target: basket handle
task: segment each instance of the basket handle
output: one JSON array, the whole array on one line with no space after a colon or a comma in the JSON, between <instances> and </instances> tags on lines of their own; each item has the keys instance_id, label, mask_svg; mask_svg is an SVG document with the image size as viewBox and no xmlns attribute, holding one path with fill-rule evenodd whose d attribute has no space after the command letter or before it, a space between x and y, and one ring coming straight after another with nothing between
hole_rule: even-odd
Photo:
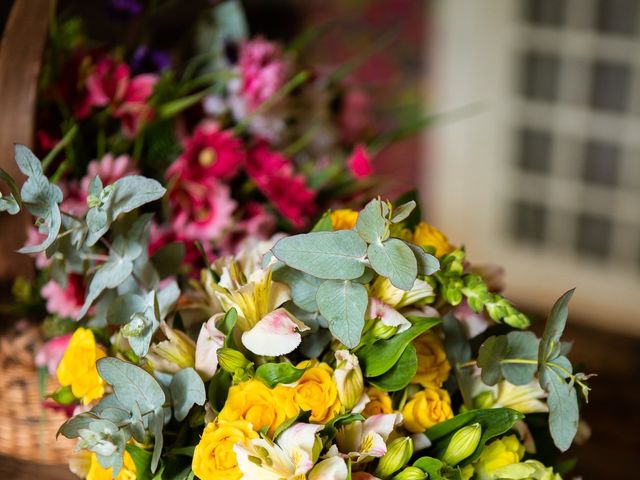
<instances>
[{"instance_id":1,"label":"basket handle","mask_svg":"<svg viewBox=\"0 0 640 480\"><path fill-rule=\"evenodd\" d=\"M20 143L31 146L33 141L38 83L43 51L47 37L50 0L15 0L8 17L0 43L0 166L13 176L23 179L14 162L13 143ZM26 237L26 228L31 221L28 214L22 213L16 216L2 215L0 221L0 282L7 282L18 275L29 277L33 275L33 264L32 259L14 252L23 245Z\"/></svg>"}]
</instances>

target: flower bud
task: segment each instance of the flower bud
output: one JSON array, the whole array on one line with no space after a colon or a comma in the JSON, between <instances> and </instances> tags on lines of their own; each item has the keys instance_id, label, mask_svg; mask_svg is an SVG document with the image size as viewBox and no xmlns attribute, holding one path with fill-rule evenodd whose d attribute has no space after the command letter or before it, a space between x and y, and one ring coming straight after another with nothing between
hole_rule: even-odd
<instances>
[{"instance_id":1,"label":"flower bud","mask_svg":"<svg viewBox=\"0 0 640 480\"><path fill-rule=\"evenodd\" d=\"M494 405L495 401L493 393L490 391L485 391L475 396L472 401L473 403L473 408L478 409L486 409L490 408Z\"/></svg>"},{"instance_id":2,"label":"flower bud","mask_svg":"<svg viewBox=\"0 0 640 480\"><path fill-rule=\"evenodd\" d=\"M395 335L398 329L398 326L385 325L382 321L378 320L375 324L372 330L372 334L375 338L379 339L383 339L385 340L390 338Z\"/></svg>"},{"instance_id":3,"label":"flower bud","mask_svg":"<svg viewBox=\"0 0 640 480\"><path fill-rule=\"evenodd\" d=\"M404 467L413 454L414 449L412 439L409 437L399 437L392 441L388 446L387 451L384 456L380 458L378 466L375 472L376 476L383 478L389 477L394 473Z\"/></svg>"},{"instance_id":4,"label":"flower bud","mask_svg":"<svg viewBox=\"0 0 640 480\"><path fill-rule=\"evenodd\" d=\"M346 349L336 351L335 356L337 363L334 372L334 380L336 384L340 401L343 407L346 411L350 411L358 402L364 393L364 380L357 356L350 353Z\"/></svg>"},{"instance_id":5,"label":"flower bud","mask_svg":"<svg viewBox=\"0 0 640 480\"><path fill-rule=\"evenodd\" d=\"M472 454L476 449L479 443L482 431L481 425L478 423L474 423L474 424L466 426L457 431L452 437L442 458L444 462L452 466L454 466Z\"/></svg>"},{"instance_id":6,"label":"flower bud","mask_svg":"<svg viewBox=\"0 0 640 480\"><path fill-rule=\"evenodd\" d=\"M224 347L218 349L217 353L219 364L223 369L229 373L234 374L239 370L244 371L251 363L240 351L230 348Z\"/></svg>"},{"instance_id":7,"label":"flower bud","mask_svg":"<svg viewBox=\"0 0 640 480\"><path fill-rule=\"evenodd\" d=\"M137 337L141 335L145 329L146 325L146 318L144 314L140 312L132 315L129 322L122 327L122 332L125 337Z\"/></svg>"},{"instance_id":8,"label":"flower bud","mask_svg":"<svg viewBox=\"0 0 640 480\"><path fill-rule=\"evenodd\" d=\"M427 478L427 474L419 468L411 466L406 468L395 476L392 480L424 480Z\"/></svg>"}]
</instances>

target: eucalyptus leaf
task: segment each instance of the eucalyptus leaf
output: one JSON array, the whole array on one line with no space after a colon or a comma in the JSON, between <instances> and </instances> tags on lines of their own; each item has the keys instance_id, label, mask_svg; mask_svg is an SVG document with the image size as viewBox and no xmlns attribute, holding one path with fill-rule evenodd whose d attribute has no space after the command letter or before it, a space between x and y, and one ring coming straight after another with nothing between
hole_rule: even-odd
<instances>
[{"instance_id":1,"label":"eucalyptus leaf","mask_svg":"<svg viewBox=\"0 0 640 480\"><path fill-rule=\"evenodd\" d=\"M357 355L361 364L362 370L365 377L376 377L390 370L400 358L407 347L412 341L431 328L439 324L440 320L436 318L425 318L415 322L410 328L386 340L381 339L363 347L357 351Z\"/></svg>"},{"instance_id":2,"label":"eucalyptus leaf","mask_svg":"<svg viewBox=\"0 0 640 480\"><path fill-rule=\"evenodd\" d=\"M482 381L488 385L496 385L502 376L502 361L506 356L508 352L508 342L505 336L493 336L486 339L480 347L477 360L477 365L482 369L481 374Z\"/></svg>"},{"instance_id":3,"label":"eucalyptus leaf","mask_svg":"<svg viewBox=\"0 0 640 480\"><path fill-rule=\"evenodd\" d=\"M316 312L318 309L316 298L317 291L323 280L285 265L281 265L273 269L272 279L276 281L290 286L292 299L298 307L307 312Z\"/></svg>"},{"instance_id":4,"label":"eucalyptus leaf","mask_svg":"<svg viewBox=\"0 0 640 480\"><path fill-rule=\"evenodd\" d=\"M546 365L540 371L540 381L541 385L548 393L547 402L549 409L549 427L552 438L556 446L562 451L566 451L570 446L577 432L579 419L579 411L578 407L577 394L574 386L567 383L565 374L554 366ZM565 357L558 357L553 363L564 363L565 370L568 362Z\"/></svg>"},{"instance_id":5,"label":"eucalyptus leaf","mask_svg":"<svg viewBox=\"0 0 640 480\"><path fill-rule=\"evenodd\" d=\"M388 208L386 204L376 198L369 202L359 214L356 223L356 230L363 240L369 243L378 243L387 239L389 235L388 223L385 217L388 212Z\"/></svg>"},{"instance_id":6,"label":"eucalyptus leaf","mask_svg":"<svg viewBox=\"0 0 640 480\"><path fill-rule=\"evenodd\" d=\"M559 355L562 347L560 340L565 327L568 316L568 305L575 289L568 291L559 298L554 305L547 321L539 347L539 360L540 364L544 364L549 359Z\"/></svg>"},{"instance_id":7,"label":"eucalyptus leaf","mask_svg":"<svg viewBox=\"0 0 640 480\"><path fill-rule=\"evenodd\" d=\"M14 147L15 160L18 167L23 174L29 177L34 177L43 176L43 171L41 162L33 153L30 149L25 146L17 143Z\"/></svg>"},{"instance_id":8,"label":"eucalyptus leaf","mask_svg":"<svg viewBox=\"0 0 640 480\"><path fill-rule=\"evenodd\" d=\"M193 368L186 368L179 371L173 378L169 387L174 407L174 415L177 421L181 421L185 419L194 404L200 405L204 405L206 398L205 388L202 380Z\"/></svg>"},{"instance_id":9,"label":"eucalyptus leaf","mask_svg":"<svg viewBox=\"0 0 640 480\"><path fill-rule=\"evenodd\" d=\"M333 231L333 223L332 223L330 211L326 211L314 226L311 230L311 232L329 231Z\"/></svg>"},{"instance_id":10,"label":"eucalyptus leaf","mask_svg":"<svg viewBox=\"0 0 640 480\"><path fill-rule=\"evenodd\" d=\"M101 265L92 278L90 283L85 301L77 317L78 320L84 317L95 300L99 297L101 293L107 289L111 289L115 288L128 279L132 272L134 263L130 260L122 257L113 259Z\"/></svg>"},{"instance_id":11,"label":"eucalyptus leaf","mask_svg":"<svg viewBox=\"0 0 640 480\"><path fill-rule=\"evenodd\" d=\"M62 424L58 430L56 436L61 434L67 438L76 438L80 435L79 431L81 430L88 429L91 423L97 420L96 414L86 412L75 416L69 419Z\"/></svg>"},{"instance_id":12,"label":"eucalyptus leaf","mask_svg":"<svg viewBox=\"0 0 640 480\"><path fill-rule=\"evenodd\" d=\"M106 382L112 386L115 396L122 405L131 405L136 401L144 413L150 412L161 409L166 400L165 393L155 379L143 369L132 364L118 359L114 357L105 357L97 361L97 369L99 374Z\"/></svg>"},{"instance_id":13,"label":"eucalyptus leaf","mask_svg":"<svg viewBox=\"0 0 640 480\"><path fill-rule=\"evenodd\" d=\"M11 215L17 214L20 210L20 206L17 201L13 194L9 194L8 196L4 195L0 192L0 212L5 211Z\"/></svg>"},{"instance_id":14,"label":"eucalyptus leaf","mask_svg":"<svg viewBox=\"0 0 640 480\"><path fill-rule=\"evenodd\" d=\"M22 202L20 194L20 190L16 182L4 169L0 168L0 179L4 181L9 187L11 194L21 207Z\"/></svg>"},{"instance_id":15,"label":"eucalyptus leaf","mask_svg":"<svg viewBox=\"0 0 640 480\"><path fill-rule=\"evenodd\" d=\"M380 376L368 378L369 383L381 391L392 392L401 390L407 386L416 375L418 365L416 349L411 343L404 350L396 363L387 371Z\"/></svg>"},{"instance_id":16,"label":"eucalyptus leaf","mask_svg":"<svg viewBox=\"0 0 640 480\"><path fill-rule=\"evenodd\" d=\"M156 471L161 457L163 445L164 412L161 406L150 415L149 426L150 429L154 438L154 445L150 468L152 473Z\"/></svg>"},{"instance_id":17,"label":"eucalyptus leaf","mask_svg":"<svg viewBox=\"0 0 640 480\"><path fill-rule=\"evenodd\" d=\"M388 278L395 287L407 291L411 289L418 274L416 257L411 249L401 240L395 238L391 238L382 243L373 243L368 246L367 253L372 268L379 274Z\"/></svg>"},{"instance_id":18,"label":"eucalyptus leaf","mask_svg":"<svg viewBox=\"0 0 640 480\"><path fill-rule=\"evenodd\" d=\"M533 332L514 331L507 334L508 352L505 358L502 362L501 370L504 377L507 381L515 385L526 385L532 381L538 368L537 359L539 340ZM509 363L510 360L528 360L534 363Z\"/></svg>"},{"instance_id":19,"label":"eucalyptus leaf","mask_svg":"<svg viewBox=\"0 0 640 480\"><path fill-rule=\"evenodd\" d=\"M348 348L353 348L359 343L364 323L365 314L368 303L368 294L366 288L360 284L348 281L327 280L318 288L317 297L317 303L321 314L327 321L333 335Z\"/></svg>"},{"instance_id":20,"label":"eucalyptus leaf","mask_svg":"<svg viewBox=\"0 0 640 480\"><path fill-rule=\"evenodd\" d=\"M432 275L440 269L440 263L436 257L426 252L422 247L409 242L404 242L411 250L414 254L416 259L418 274L426 276Z\"/></svg>"},{"instance_id":21,"label":"eucalyptus leaf","mask_svg":"<svg viewBox=\"0 0 640 480\"><path fill-rule=\"evenodd\" d=\"M408 202L404 203L393 209L392 215L390 221L393 223L398 223L404 220L409 217L416 207L416 203L413 199Z\"/></svg>"},{"instance_id":22,"label":"eucalyptus leaf","mask_svg":"<svg viewBox=\"0 0 640 480\"><path fill-rule=\"evenodd\" d=\"M295 368L292 364L285 362L280 363L268 363L260 365L255 372L254 378L255 378L261 381L270 388L273 388L279 384L288 384L293 383L300 379L305 372L305 368Z\"/></svg>"},{"instance_id":23,"label":"eucalyptus leaf","mask_svg":"<svg viewBox=\"0 0 640 480\"><path fill-rule=\"evenodd\" d=\"M273 254L280 260L291 267L319 278L326 279L347 280L357 278L364 273L364 265L363 261L366 253L366 244L354 230L341 230L333 232L317 232L282 238L276 243L272 249Z\"/></svg>"}]
</instances>

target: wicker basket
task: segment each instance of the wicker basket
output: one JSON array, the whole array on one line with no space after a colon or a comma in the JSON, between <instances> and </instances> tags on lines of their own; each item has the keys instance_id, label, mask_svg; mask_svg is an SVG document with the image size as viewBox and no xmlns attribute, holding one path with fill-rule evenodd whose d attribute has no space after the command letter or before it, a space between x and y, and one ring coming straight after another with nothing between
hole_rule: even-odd
<instances>
[{"instance_id":1,"label":"wicker basket","mask_svg":"<svg viewBox=\"0 0 640 480\"><path fill-rule=\"evenodd\" d=\"M0 337L0 403L2 407L0 415L0 455L10 456L18 459L47 464L67 464L74 442L62 437L56 438L57 429L66 419L66 413L43 407L38 370L34 363L34 356L42 341L37 327L24 322L19 322ZM51 392L57 388L55 380L49 377L44 386L45 392Z\"/></svg>"}]
</instances>

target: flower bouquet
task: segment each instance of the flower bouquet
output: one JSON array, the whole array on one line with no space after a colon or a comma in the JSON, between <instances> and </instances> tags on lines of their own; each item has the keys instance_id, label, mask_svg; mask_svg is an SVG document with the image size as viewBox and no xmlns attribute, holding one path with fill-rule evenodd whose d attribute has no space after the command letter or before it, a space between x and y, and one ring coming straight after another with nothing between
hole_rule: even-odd
<instances>
[{"instance_id":1,"label":"flower bouquet","mask_svg":"<svg viewBox=\"0 0 640 480\"><path fill-rule=\"evenodd\" d=\"M337 210L325 213L308 233L259 241L248 237L234 254L205 263L198 278L179 275L181 252L174 249L149 254L152 217L141 208L167 194L160 182L137 175L126 175L106 187L97 175L89 182L86 213L62 213L63 191L44 174L42 163L26 147L16 146L16 163L28 178L21 189L3 172L12 194L0 198L0 208L14 214L24 208L34 216L45 241L23 249L27 253L44 252L60 272L77 274L89 284L55 371L61 387L50 396L73 411L74 416L60 427L60 435L79 439L70 466L81 477L91 479L310 479L558 479L567 467L547 454L551 440L560 452L569 449L579 424L579 397L587 398L586 374L575 371L567 357L570 345L561 340L572 292L565 293L553 307L541 338L526 330L530 320L497 292L487 270L470 265L463 249L452 246L441 232L422 222L414 201L396 205L374 198L361 211Z\"/></svg>"}]
</instances>

